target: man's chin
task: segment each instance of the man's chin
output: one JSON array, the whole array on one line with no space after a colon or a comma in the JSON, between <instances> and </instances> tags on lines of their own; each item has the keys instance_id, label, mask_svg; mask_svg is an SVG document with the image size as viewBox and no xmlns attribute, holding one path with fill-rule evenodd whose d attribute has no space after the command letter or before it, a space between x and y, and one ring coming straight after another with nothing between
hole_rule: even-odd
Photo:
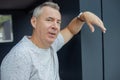
<instances>
[{"instance_id":1,"label":"man's chin","mask_svg":"<svg viewBox=\"0 0 120 80\"><path fill-rule=\"evenodd\" d=\"M50 44L51 44L56 40L54 39L48 41L49 43Z\"/></svg>"}]
</instances>

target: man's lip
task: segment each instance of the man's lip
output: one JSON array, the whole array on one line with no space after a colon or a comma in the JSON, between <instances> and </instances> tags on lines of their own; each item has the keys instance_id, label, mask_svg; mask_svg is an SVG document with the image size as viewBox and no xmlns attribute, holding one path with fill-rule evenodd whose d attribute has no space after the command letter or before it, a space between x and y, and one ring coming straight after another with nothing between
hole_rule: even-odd
<instances>
[{"instance_id":1,"label":"man's lip","mask_svg":"<svg viewBox=\"0 0 120 80\"><path fill-rule=\"evenodd\" d=\"M53 33L49 32L50 36L52 37L56 36L57 33Z\"/></svg>"},{"instance_id":2,"label":"man's lip","mask_svg":"<svg viewBox=\"0 0 120 80\"><path fill-rule=\"evenodd\" d=\"M54 32L49 32L49 34L56 35L58 33Z\"/></svg>"}]
</instances>

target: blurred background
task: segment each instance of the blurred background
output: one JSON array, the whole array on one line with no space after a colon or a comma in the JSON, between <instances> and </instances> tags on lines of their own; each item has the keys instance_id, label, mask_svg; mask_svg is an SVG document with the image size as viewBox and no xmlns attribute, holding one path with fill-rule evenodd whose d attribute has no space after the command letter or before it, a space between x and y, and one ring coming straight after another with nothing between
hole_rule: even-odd
<instances>
[{"instance_id":1,"label":"blurred background","mask_svg":"<svg viewBox=\"0 0 120 80\"><path fill-rule=\"evenodd\" d=\"M120 45L119 40L120 42L120 35L119 37L120 31L120 9L119 11L120 5L119 6L120 1L118 0L68 0L0 0L0 15L8 15L11 17L9 23L5 22L4 26L0 26L0 63L1 65L2 60L5 56L16 43L21 40L21 38L25 35L31 35L32 31L32 27L30 23L30 19L32 14L33 9L38 5L46 1L52 1L58 3L61 8L60 13L61 11L62 17L62 22L61 29L63 29L69 22L72 18L77 16L80 12L89 11L93 12L94 13L102 19L107 29L107 31L104 35L96 25L95 27L96 31L93 33L89 30L88 26L85 24L81 31L69 42L59 51L58 50L58 55L60 67L60 74L61 80L120 80L120 72L119 67L120 69L120 62L119 64L120 58ZM3 36L4 37L8 36L9 34L9 38L2 39ZM1 25L2 21L5 21L0 19L0 25ZM5 40L7 41L1 41L1 39Z\"/></svg>"}]
</instances>

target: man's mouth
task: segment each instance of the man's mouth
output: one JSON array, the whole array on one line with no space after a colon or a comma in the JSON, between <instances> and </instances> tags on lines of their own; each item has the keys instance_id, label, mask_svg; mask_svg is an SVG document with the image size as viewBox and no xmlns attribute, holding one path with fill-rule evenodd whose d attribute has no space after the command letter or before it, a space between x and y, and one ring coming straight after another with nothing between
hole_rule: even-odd
<instances>
[{"instance_id":1,"label":"man's mouth","mask_svg":"<svg viewBox=\"0 0 120 80\"><path fill-rule=\"evenodd\" d=\"M50 36L50 37L54 38L55 37L57 33L49 32Z\"/></svg>"}]
</instances>

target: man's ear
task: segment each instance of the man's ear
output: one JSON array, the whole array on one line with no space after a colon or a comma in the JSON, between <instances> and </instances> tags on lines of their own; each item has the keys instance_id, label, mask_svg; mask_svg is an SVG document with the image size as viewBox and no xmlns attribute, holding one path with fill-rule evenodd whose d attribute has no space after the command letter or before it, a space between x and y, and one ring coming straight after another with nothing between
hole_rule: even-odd
<instances>
[{"instance_id":1,"label":"man's ear","mask_svg":"<svg viewBox=\"0 0 120 80\"><path fill-rule=\"evenodd\" d=\"M35 27L36 29L36 17L32 17L31 19L31 23L34 29Z\"/></svg>"}]
</instances>

